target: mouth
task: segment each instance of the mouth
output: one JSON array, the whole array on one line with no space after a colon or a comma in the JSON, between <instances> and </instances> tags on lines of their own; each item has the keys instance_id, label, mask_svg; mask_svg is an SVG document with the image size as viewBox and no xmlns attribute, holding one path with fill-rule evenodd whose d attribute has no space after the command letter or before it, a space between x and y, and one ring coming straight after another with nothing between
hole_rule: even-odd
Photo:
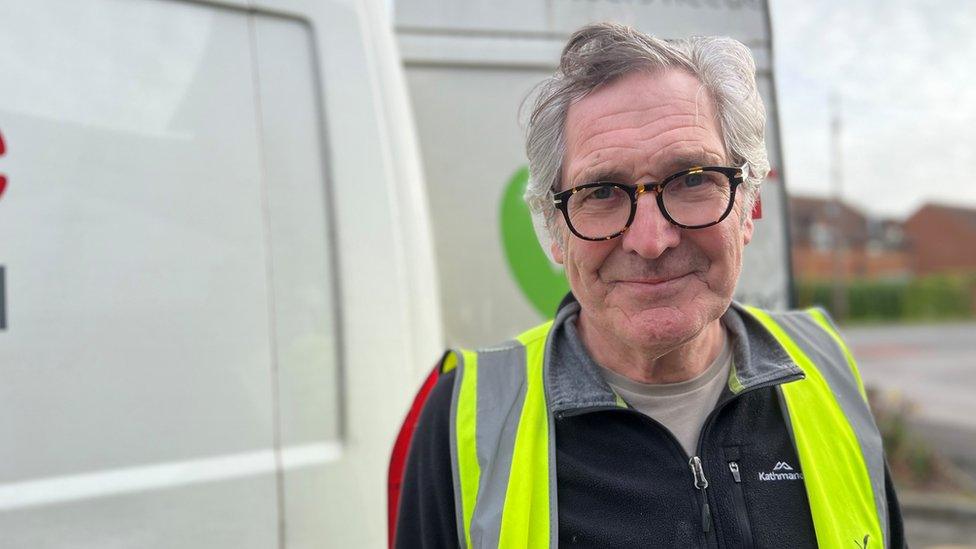
<instances>
[{"instance_id":1,"label":"mouth","mask_svg":"<svg viewBox=\"0 0 976 549\"><path fill-rule=\"evenodd\" d=\"M617 282L636 284L655 285L664 284L691 276L691 272L686 273L671 275L661 277L643 278L644 277L626 278L618 279Z\"/></svg>"},{"instance_id":2,"label":"mouth","mask_svg":"<svg viewBox=\"0 0 976 549\"><path fill-rule=\"evenodd\" d=\"M692 278L693 273L688 273L664 277L644 278L632 278L620 279L616 281L616 285L641 293L666 293L677 289Z\"/></svg>"}]
</instances>

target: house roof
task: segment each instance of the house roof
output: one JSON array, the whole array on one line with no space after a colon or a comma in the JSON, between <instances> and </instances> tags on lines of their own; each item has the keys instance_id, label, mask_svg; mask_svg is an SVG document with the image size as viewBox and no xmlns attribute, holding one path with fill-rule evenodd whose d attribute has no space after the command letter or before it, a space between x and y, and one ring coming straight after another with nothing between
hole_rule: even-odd
<instances>
[{"instance_id":1,"label":"house roof","mask_svg":"<svg viewBox=\"0 0 976 549\"><path fill-rule=\"evenodd\" d=\"M922 218L932 215L938 215L951 220L960 230L966 230L976 233L976 208L970 208L933 203L929 203L922 206L907 219L906 224L910 224Z\"/></svg>"},{"instance_id":2,"label":"house roof","mask_svg":"<svg viewBox=\"0 0 976 549\"><path fill-rule=\"evenodd\" d=\"M795 195L790 197L789 208L792 235L794 242L802 245L811 243L812 237L812 232L816 226L827 227L838 227L849 245L861 245L865 243L869 236L868 218L858 209L841 201L830 198L825 198Z\"/></svg>"}]
</instances>

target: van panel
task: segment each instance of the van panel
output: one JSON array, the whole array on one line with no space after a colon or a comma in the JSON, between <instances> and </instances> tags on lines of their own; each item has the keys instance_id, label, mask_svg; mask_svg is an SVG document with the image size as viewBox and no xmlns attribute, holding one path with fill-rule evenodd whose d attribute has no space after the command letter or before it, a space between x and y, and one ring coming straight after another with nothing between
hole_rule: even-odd
<instances>
[{"instance_id":1,"label":"van panel","mask_svg":"<svg viewBox=\"0 0 976 549\"><path fill-rule=\"evenodd\" d=\"M277 542L278 512L273 444L272 347L265 194L262 185L261 142L247 14L183 2L90 0L67 2L4 3L0 27L5 85L0 88L0 121L8 149L3 165L10 182L0 206L0 260L8 276L8 320L0 348L1 437L10 442L0 449L0 524L4 547L86 546L93 547L269 547Z\"/></svg>"}]
</instances>

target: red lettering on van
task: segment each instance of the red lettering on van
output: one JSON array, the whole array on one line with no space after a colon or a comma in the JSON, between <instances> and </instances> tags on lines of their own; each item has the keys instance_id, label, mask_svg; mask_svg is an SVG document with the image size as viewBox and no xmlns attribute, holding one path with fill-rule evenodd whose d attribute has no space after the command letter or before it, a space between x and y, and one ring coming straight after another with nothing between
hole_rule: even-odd
<instances>
[{"instance_id":1,"label":"red lettering on van","mask_svg":"<svg viewBox=\"0 0 976 549\"><path fill-rule=\"evenodd\" d=\"M7 180L5 175L0 174L0 197L2 197L7 185ZM0 133L0 156L4 155L6 151L5 144L3 138L2 133Z\"/></svg>"}]
</instances>

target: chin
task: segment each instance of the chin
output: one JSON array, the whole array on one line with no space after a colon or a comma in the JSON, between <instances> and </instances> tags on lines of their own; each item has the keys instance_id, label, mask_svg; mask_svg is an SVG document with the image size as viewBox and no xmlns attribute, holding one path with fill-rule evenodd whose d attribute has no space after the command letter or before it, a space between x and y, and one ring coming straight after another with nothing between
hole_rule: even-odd
<instances>
[{"instance_id":1,"label":"chin","mask_svg":"<svg viewBox=\"0 0 976 549\"><path fill-rule=\"evenodd\" d=\"M639 311L627 318L616 319L618 333L627 334L627 338L642 347L658 347L662 346L672 347L693 339L705 326L699 314L692 314L680 308L672 306L660 306Z\"/></svg>"}]
</instances>

